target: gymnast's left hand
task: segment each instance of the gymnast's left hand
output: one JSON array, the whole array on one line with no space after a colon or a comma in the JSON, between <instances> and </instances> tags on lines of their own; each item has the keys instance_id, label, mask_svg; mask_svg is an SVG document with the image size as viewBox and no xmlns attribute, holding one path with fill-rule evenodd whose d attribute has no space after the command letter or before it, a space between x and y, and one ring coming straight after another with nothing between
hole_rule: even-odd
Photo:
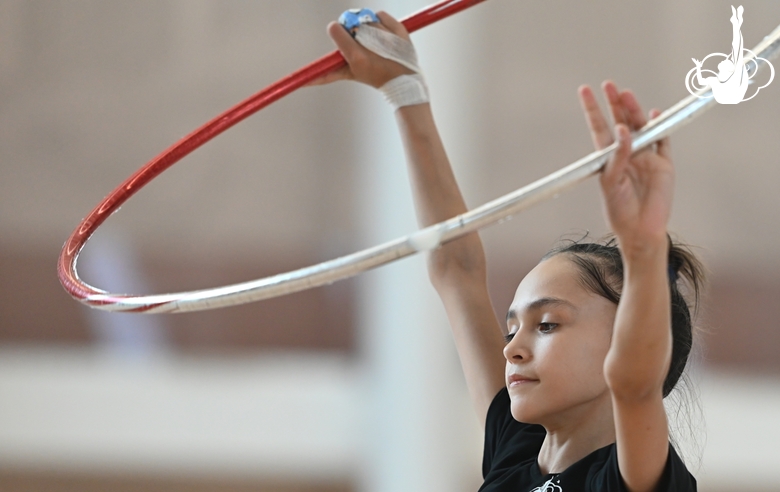
<instances>
[{"instance_id":1,"label":"gymnast's left hand","mask_svg":"<svg viewBox=\"0 0 780 492\"><path fill-rule=\"evenodd\" d=\"M606 81L601 85L609 103L615 124L615 134L618 140L618 147L601 172L600 179L606 219L610 227L617 237L624 254L644 251L649 247L659 246L667 243L667 225L671 212L674 183L674 168L671 160L668 137L633 154L631 150L632 140L630 132L639 130L648 122L632 91L620 91L612 81ZM592 91L588 86L580 86L579 95L591 133L592 140L598 150L614 143L613 134L596 101ZM654 109L648 114L651 119L659 115L660 111Z\"/></svg>"},{"instance_id":2,"label":"gymnast's left hand","mask_svg":"<svg viewBox=\"0 0 780 492\"><path fill-rule=\"evenodd\" d=\"M376 88L382 87L387 82L401 75L415 73L399 63L384 58L363 47L338 22L330 22L327 27L327 31L348 64L342 67L308 83L307 85L318 85L327 84L339 80L353 80L364 83ZM375 12L380 21L370 25L390 32L410 42L410 35L402 23L383 11Z\"/></svg>"}]
</instances>

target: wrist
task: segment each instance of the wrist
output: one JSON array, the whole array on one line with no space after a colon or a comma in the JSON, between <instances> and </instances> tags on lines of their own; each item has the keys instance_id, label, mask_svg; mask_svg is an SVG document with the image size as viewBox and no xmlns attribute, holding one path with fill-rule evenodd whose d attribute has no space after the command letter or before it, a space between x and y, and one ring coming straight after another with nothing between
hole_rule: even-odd
<instances>
[{"instance_id":1,"label":"wrist","mask_svg":"<svg viewBox=\"0 0 780 492\"><path fill-rule=\"evenodd\" d=\"M402 107L395 111L396 120L403 133L409 137L418 139L423 138L429 138L435 134L438 134L431 109L430 103L425 103Z\"/></svg>"},{"instance_id":2,"label":"wrist","mask_svg":"<svg viewBox=\"0 0 780 492\"><path fill-rule=\"evenodd\" d=\"M403 107L418 105L426 103L429 101L428 89L422 74L406 74L394 78L378 88L392 108L396 111Z\"/></svg>"},{"instance_id":3,"label":"wrist","mask_svg":"<svg viewBox=\"0 0 780 492\"><path fill-rule=\"evenodd\" d=\"M628 238L618 237L618 241L625 266L627 269L630 265L639 264L652 264L656 262L661 262L666 263L668 259L669 249L669 239L665 230L662 234L657 234L649 236L636 237Z\"/></svg>"}]
</instances>

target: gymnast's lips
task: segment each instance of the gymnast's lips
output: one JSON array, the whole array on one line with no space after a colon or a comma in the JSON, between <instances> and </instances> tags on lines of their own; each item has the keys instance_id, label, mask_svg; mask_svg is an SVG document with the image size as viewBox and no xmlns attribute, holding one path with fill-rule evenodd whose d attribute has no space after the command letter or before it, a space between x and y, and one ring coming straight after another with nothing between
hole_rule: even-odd
<instances>
[{"instance_id":1,"label":"gymnast's lips","mask_svg":"<svg viewBox=\"0 0 780 492\"><path fill-rule=\"evenodd\" d=\"M529 378L529 377L517 374L510 374L507 379L507 383L508 387L510 387L529 384L539 382L538 379Z\"/></svg>"}]
</instances>

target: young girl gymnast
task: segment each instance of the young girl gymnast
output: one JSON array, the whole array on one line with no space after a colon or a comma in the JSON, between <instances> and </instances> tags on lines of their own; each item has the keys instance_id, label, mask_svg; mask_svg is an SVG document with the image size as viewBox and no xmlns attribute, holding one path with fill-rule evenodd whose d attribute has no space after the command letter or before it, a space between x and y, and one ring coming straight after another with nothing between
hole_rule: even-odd
<instances>
[{"instance_id":1,"label":"young girl gymnast","mask_svg":"<svg viewBox=\"0 0 780 492\"><path fill-rule=\"evenodd\" d=\"M602 88L611 108L619 146L599 176L606 219L615 239L596 243L569 242L549 252L518 286L503 329L496 317L487 290L485 255L477 232L446 243L429 253L427 265L430 279L445 305L473 404L485 429L482 491L525 492L696 491L696 483L669 441L668 424L663 401L679 380L690 352L692 323L689 307L678 286L685 279L697 298L702 267L687 250L670 242L666 229L672 202L674 175L667 138L632 155L630 131L643 127L647 120L632 93L606 81ZM365 11L345 13L340 23L331 23L327 30L349 65L314 82L319 84L347 78L379 88L394 107L407 157L419 226L426 227L467 211L433 120L426 86L404 26L386 13ZM581 86L579 95L595 146L600 149L613 143L613 135L589 87Z\"/></svg>"}]
</instances>

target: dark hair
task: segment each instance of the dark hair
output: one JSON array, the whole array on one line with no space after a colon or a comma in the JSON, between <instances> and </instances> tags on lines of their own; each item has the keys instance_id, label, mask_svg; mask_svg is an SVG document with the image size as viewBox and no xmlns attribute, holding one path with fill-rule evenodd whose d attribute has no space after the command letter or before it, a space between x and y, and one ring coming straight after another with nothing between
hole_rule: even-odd
<instances>
[{"instance_id":1,"label":"dark hair","mask_svg":"<svg viewBox=\"0 0 780 492\"><path fill-rule=\"evenodd\" d=\"M671 324L673 339L671 363L663 385L663 398L668 395L680 379L686 366L693 343L693 319L691 311L695 314L698 308L701 287L704 280L703 266L687 246L673 241L670 236L669 243L668 267L671 297ZM561 254L567 255L581 270L581 282L585 288L617 304L620 300L623 283L623 264L616 238L608 237L598 242L583 242L585 238L575 241L567 241L555 247L544 256L542 260ZM690 306L681 288L687 288L693 299ZM684 279L686 285L681 285L680 278Z\"/></svg>"}]
</instances>

